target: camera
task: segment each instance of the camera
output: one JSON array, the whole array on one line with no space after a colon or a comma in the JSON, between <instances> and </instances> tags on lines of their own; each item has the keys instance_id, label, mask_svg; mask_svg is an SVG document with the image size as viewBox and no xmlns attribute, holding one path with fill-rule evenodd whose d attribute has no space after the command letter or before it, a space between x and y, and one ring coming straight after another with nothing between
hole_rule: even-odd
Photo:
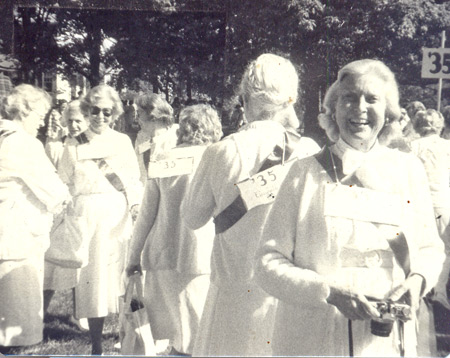
<instances>
[{"instance_id":1,"label":"camera","mask_svg":"<svg viewBox=\"0 0 450 358\"><path fill-rule=\"evenodd\" d=\"M378 319L373 319L370 323L371 333L378 336L384 337L388 337L391 333L394 321L401 321L405 322L411 319L411 309L409 305L390 301L374 301L375 304L380 316Z\"/></svg>"}]
</instances>

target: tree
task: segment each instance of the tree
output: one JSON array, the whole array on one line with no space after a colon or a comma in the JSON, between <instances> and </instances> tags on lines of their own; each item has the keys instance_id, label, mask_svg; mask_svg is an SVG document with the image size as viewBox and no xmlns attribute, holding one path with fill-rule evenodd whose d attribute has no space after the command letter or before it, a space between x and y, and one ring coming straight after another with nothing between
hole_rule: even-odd
<instances>
[{"instance_id":1,"label":"tree","mask_svg":"<svg viewBox=\"0 0 450 358\"><path fill-rule=\"evenodd\" d=\"M420 78L420 66L421 46L438 46L440 32L449 26L450 17L449 4L441 5L426 0L369 0L358 2L351 0L262 0L257 2L230 0L228 28L229 40L227 57L234 60L227 67L229 77L227 82L229 93L235 88L247 62L264 52L273 52L287 57L298 66L302 84L298 112L304 119L307 134L319 140L323 139L323 133L318 127L316 118L319 111L321 98L330 84L336 79L338 69L350 61L363 58L377 58L383 60L397 75L400 85L425 85L430 82Z\"/></svg>"},{"instance_id":2,"label":"tree","mask_svg":"<svg viewBox=\"0 0 450 358\"><path fill-rule=\"evenodd\" d=\"M15 33L14 54L19 62L19 78L21 82L32 83L36 81L41 82L42 74L55 68L58 60L58 47L54 39L57 29L53 11L49 8L35 7L29 8L18 8L16 14L14 23Z\"/></svg>"},{"instance_id":3,"label":"tree","mask_svg":"<svg viewBox=\"0 0 450 358\"><path fill-rule=\"evenodd\" d=\"M350 61L362 58L377 58L382 60L395 72L404 96L415 96L418 92L413 87L424 88L434 81L420 79L421 47L440 47L440 32L450 26L450 2L438 3L427 0L367 0L359 2L352 0L263 0L253 1L231 0L164 0L121 2L110 0L109 4L129 10L60 10L56 12L58 19L58 48L61 64L59 68L68 75L74 72L82 73L95 84L102 75L102 68L114 70L113 81L117 86L137 90L142 81L152 83L154 91L164 93L167 98L174 96L191 98L205 96L218 102L233 103L232 98L247 64L265 51L288 57L298 69L302 83L297 110L300 117L304 119L307 134L319 139L323 138L323 133L318 127L316 120L325 91L336 78L338 69ZM29 70L44 63L43 57L31 52L34 63L23 56L20 61ZM35 45L28 32L23 47ZM134 7L151 11L130 11ZM107 38L112 39L109 47L104 45ZM47 67L52 62L51 57L45 59ZM404 97L403 102L420 98ZM31 24L37 14L29 14ZM193 2L199 11L191 11ZM16 21L23 26L23 16ZM52 53L46 47L43 53ZM48 34L52 31L50 20ZM82 0L84 6L90 1Z\"/></svg>"},{"instance_id":4,"label":"tree","mask_svg":"<svg viewBox=\"0 0 450 358\"><path fill-rule=\"evenodd\" d=\"M208 95L213 99L222 98L223 76L223 67L225 52L225 18L224 14L210 13L182 12L167 14L149 12L135 14L133 23L125 22L120 24L117 44L114 49L114 55L122 69L117 81L131 86L136 78L151 82L155 91L166 93L167 98L172 91L173 96L186 97L190 99L198 95Z\"/></svg>"},{"instance_id":5,"label":"tree","mask_svg":"<svg viewBox=\"0 0 450 358\"><path fill-rule=\"evenodd\" d=\"M108 33L113 29L119 15L117 12L113 12L102 10L68 10L66 9L57 11L58 27L58 31L57 38L61 60L58 65L59 70L69 78L75 73L83 75L90 82L91 86L98 85L105 75L101 69L111 70L118 65L108 46ZM113 41L109 45L113 46Z\"/></svg>"}]
</instances>

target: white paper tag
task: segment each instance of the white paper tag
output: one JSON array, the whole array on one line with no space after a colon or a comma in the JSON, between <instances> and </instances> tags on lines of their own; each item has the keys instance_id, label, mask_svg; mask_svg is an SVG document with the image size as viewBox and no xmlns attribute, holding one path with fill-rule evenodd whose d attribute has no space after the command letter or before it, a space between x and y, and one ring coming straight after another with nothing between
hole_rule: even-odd
<instances>
[{"instance_id":1,"label":"white paper tag","mask_svg":"<svg viewBox=\"0 0 450 358\"><path fill-rule=\"evenodd\" d=\"M401 220L403 208L401 201L401 197L398 195L354 186L331 183L325 185L324 206L324 214L328 216L341 217L369 222L394 225L399 225Z\"/></svg>"},{"instance_id":2,"label":"white paper tag","mask_svg":"<svg viewBox=\"0 0 450 358\"><path fill-rule=\"evenodd\" d=\"M150 160L148 168L148 177L149 179L170 177L174 176L178 176L192 173L194 165L194 157L186 157L182 158L169 158L161 160L155 161Z\"/></svg>"},{"instance_id":3,"label":"white paper tag","mask_svg":"<svg viewBox=\"0 0 450 358\"><path fill-rule=\"evenodd\" d=\"M247 179L236 184L240 192L242 198L246 206L247 210L249 210L255 207L273 202L286 175L291 165L289 163L284 165L277 165L258 173Z\"/></svg>"},{"instance_id":4,"label":"white paper tag","mask_svg":"<svg viewBox=\"0 0 450 358\"><path fill-rule=\"evenodd\" d=\"M150 149L151 151L152 152L153 152L156 145L157 144L153 143L149 140L148 140L138 145L138 153L141 154L145 152Z\"/></svg>"}]
</instances>

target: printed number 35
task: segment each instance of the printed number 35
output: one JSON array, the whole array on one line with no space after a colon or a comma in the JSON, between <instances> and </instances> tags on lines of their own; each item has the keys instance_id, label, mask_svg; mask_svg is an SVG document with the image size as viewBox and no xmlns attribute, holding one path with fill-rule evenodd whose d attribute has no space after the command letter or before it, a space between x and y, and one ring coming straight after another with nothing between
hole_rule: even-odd
<instances>
[{"instance_id":1,"label":"printed number 35","mask_svg":"<svg viewBox=\"0 0 450 358\"><path fill-rule=\"evenodd\" d=\"M260 182L258 183L260 186L264 186L266 185L268 180L275 181L276 181L276 175L272 172L274 171L268 171L267 174L269 178L267 180L263 174L258 175L256 178Z\"/></svg>"},{"instance_id":2,"label":"printed number 35","mask_svg":"<svg viewBox=\"0 0 450 358\"><path fill-rule=\"evenodd\" d=\"M174 161L165 161L164 164L164 169L170 169L175 167L176 165Z\"/></svg>"},{"instance_id":3,"label":"printed number 35","mask_svg":"<svg viewBox=\"0 0 450 358\"><path fill-rule=\"evenodd\" d=\"M445 53L441 59L441 54L437 52L431 52L427 55L430 57L434 57L434 61L431 61L435 68L431 69L430 68L430 73L436 74L442 71L443 74L449 74L450 72L450 55L449 53ZM446 70L443 70L443 67L446 67Z\"/></svg>"}]
</instances>

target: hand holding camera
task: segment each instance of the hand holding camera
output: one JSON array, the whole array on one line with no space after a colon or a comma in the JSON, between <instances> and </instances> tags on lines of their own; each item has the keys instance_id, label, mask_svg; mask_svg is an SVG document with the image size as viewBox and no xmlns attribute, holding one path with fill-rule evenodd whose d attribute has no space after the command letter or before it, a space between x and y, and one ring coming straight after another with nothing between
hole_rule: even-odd
<instances>
[{"instance_id":1,"label":"hand holding camera","mask_svg":"<svg viewBox=\"0 0 450 358\"><path fill-rule=\"evenodd\" d=\"M367 320L379 318L379 313L375 306L363 295L347 287L342 287L334 284L330 284L330 293L327 299L328 303L333 305L347 318L351 320Z\"/></svg>"},{"instance_id":2,"label":"hand holding camera","mask_svg":"<svg viewBox=\"0 0 450 358\"><path fill-rule=\"evenodd\" d=\"M424 279L421 275L417 274L413 274L408 276L404 282L400 285L396 287L392 290L388 296L388 299L394 302L401 300L410 306L413 312L418 309L421 296L424 286Z\"/></svg>"},{"instance_id":3,"label":"hand holding camera","mask_svg":"<svg viewBox=\"0 0 450 358\"><path fill-rule=\"evenodd\" d=\"M371 333L378 336L384 337L388 337L392 330L393 325L395 321L400 321L404 322L409 320L412 318L412 314L411 307L407 304L386 300L388 301L373 301L379 313L379 317L375 319L372 319L370 323Z\"/></svg>"}]
</instances>

